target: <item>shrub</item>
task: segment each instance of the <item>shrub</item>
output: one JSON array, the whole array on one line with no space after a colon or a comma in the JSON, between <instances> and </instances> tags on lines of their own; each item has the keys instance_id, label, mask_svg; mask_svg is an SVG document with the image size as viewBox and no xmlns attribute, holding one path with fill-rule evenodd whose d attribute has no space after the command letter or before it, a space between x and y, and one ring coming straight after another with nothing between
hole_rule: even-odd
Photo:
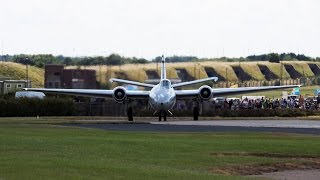
<instances>
[{"instance_id":1,"label":"shrub","mask_svg":"<svg viewBox=\"0 0 320 180\"><path fill-rule=\"evenodd\" d=\"M64 116L73 115L74 110L74 106L72 101L68 99L54 98L48 98L41 100L42 99L32 98L17 98L19 99L12 98L8 98L6 99L0 99L0 116L2 117L33 116Z\"/></svg>"}]
</instances>

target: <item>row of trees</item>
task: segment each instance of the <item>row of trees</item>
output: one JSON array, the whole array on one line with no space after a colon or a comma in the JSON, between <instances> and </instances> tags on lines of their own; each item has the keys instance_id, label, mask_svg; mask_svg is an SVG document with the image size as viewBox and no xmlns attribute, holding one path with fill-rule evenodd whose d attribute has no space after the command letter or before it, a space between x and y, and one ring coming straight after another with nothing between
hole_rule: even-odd
<instances>
[{"instance_id":1,"label":"row of trees","mask_svg":"<svg viewBox=\"0 0 320 180\"><path fill-rule=\"evenodd\" d=\"M136 57L131 58L123 57L119 55L115 54L111 54L110 56L82 57L66 57L61 55L57 56L54 56L50 54L45 54L31 55L19 54L21 55L16 55L10 56L8 55L1 59L8 61L10 61L23 64L28 64L43 68L45 64L56 64L77 65L113 65L134 64L143 64L151 62L147 60L142 58L134 58Z\"/></svg>"},{"instance_id":2,"label":"row of trees","mask_svg":"<svg viewBox=\"0 0 320 180\"><path fill-rule=\"evenodd\" d=\"M2 56L1 60L11 61L14 62L33 65L42 68L46 64L55 64L78 65L112 65L135 64L143 64L153 62L161 62L161 56L157 57L151 61L143 58L136 58L134 57L130 58L121 56L117 54L112 54L108 56L103 56L81 57L66 57L61 55L57 56L54 56L50 54L45 54L29 55L22 54L10 56L11 55ZM252 55L245 58L232 58L224 57L212 59L203 58L199 58L195 56L176 56L166 57L166 62L186 62L209 61L237 62L240 61L268 61L277 63L281 61L291 61L295 60L302 61L320 61L320 57L314 58L309 57L302 54L288 53L276 54L278 53L270 53L268 54L256 55Z\"/></svg>"},{"instance_id":3,"label":"row of trees","mask_svg":"<svg viewBox=\"0 0 320 180\"><path fill-rule=\"evenodd\" d=\"M170 57L165 57L166 62L184 62L199 61L198 57L194 56L172 56ZM163 57L159 56L157 57L151 61L155 62L161 62L162 58Z\"/></svg>"},{"instance_id":4,"label":"row of trees","mask_svg":"<svg viewBox=\"0 0 320 180\"><path fill-rule=\"evenodd\" d=\"M268 61L272 62L289 61L295 60L302 61L311 61L320 60L319 58L314 59L310 57L304 55L304 54L286 53L280 53L282 54L274 53L270 53L268 54L256 55L248 56L246 59L250 61Z\"/></svg>"}]
</instances>

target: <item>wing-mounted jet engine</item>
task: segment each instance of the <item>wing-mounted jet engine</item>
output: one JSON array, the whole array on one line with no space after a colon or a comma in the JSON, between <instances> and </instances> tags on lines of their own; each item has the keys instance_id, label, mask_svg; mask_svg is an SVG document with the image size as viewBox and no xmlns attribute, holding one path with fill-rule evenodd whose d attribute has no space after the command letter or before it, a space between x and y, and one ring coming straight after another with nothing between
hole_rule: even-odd
<instances>
[{"instance_id":1,"label":"wing-mounted jet engine","mask_svg":"<svg viewBox=\"0 0 320 180\"><path fill-rule=\"evenodd\" d=\"M212 92L212 88L210 86L204 85L205 86L201 86L199 89L199 100L203 101L207 101L211 99L213 97Z\"/></svg>"},{"instance_id":2,"label":"wing-mounted jet engine","mask_svg":"<svg viewBox=\"0 0 320 180\"><path fill-rule=\"evenodd\" d=\"M119 86L113 89L113 96L114 100L118 103L122 103L126 100L127 96L126 89L124 87L120 86Z\"/></svg>"},{"instance_id":3,"label":"wing-mounted jet engine","mask_svg":"<svg viewBox=\"0 0 320 180\"><path fill-rule=\"evenodd\" d=\"M203 101L208 101L213 98L212 89L211 87L207 85L204 85L200 87L198 93L198 97L196 101L194 103L193 114L193 118L194 120L198 120L199 115L202 113L202 106Z\"/></svg>"},{"instance_id":4,"label":"wing-mounted jet engine","mask_svg":"<svg viewBox=\"0 0 320 180\"><path fill-rule=\"evenodd\" d=\"M113 93L112 95L114 100L118 103L123 103L125 104L126 114L128 116L128 120L131 121L133 121L133 109L131 105L130 101L127 97L127 92L125 88L121 86L119 86L113 89Z\"/></svg>"}]
</instances>

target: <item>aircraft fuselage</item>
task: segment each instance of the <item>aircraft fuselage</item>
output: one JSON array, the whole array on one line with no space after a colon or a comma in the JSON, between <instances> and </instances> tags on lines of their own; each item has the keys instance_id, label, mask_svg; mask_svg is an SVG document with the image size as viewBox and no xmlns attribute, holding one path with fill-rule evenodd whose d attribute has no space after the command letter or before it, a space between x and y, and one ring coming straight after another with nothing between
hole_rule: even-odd
<instances>
[{"instance_id":1,"label":"aircraft fuselage","mask_svg":"<svg viewBox=\"0 0 320 180\"><path fill-rule=\"evenodd\" d=\"M174 106L176 101L176 97L175 90L172 88L170 80L166 79L162 79L160 83L151 89L149 96L149 103L152 108L157 111L166 111L170 110Z\"/></svg>"}]
</instances>

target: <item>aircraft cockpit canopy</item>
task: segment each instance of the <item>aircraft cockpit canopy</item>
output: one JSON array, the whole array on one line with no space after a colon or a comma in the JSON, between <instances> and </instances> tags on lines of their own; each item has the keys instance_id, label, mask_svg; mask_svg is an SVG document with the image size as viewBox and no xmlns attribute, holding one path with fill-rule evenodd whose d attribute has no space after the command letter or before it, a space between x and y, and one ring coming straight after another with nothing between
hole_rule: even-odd
<instances>
[{"instance_id":1,"label":"aircraft cockpit canopy","mask_svg":"<svg viewBox=\"0 0 320 180\"><path fill-rule=\"evenodd\" d=\"M161 86L164 87L168 89L170 88L171 84L169 80L166 79L161 81Z\"/></svg>"}]
</instances>

